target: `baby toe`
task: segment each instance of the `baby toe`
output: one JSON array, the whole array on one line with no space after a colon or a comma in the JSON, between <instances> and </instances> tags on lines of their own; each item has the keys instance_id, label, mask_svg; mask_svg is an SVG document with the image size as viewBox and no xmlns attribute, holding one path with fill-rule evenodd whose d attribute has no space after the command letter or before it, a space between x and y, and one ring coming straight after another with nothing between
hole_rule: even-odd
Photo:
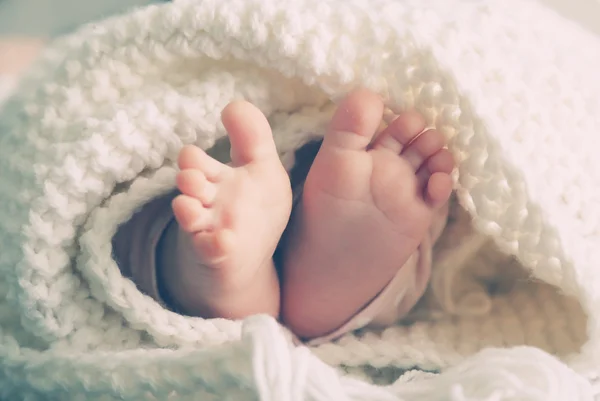
<instances>
[{"instance_id":1,"label":"baby toe","mask_svg":"<svg viewBox=\"0 0 600 401\"><path fill-rule=\"evenodd\" d=\"M181 170L193 169L201 171L208 180L213 181L218 180L222 172L228 169L228 166L211 157L203 150L196 146L190 145L186 145L181 149L178 159L178 164Z\"/></svg>"},{"instance_id":2,"label":"baby toe","mask_svg":"<svg viewBox=\"0 0 600 401\"><path fill-rule=\"evenodd\" d=\"M199 170L193 169L186 169L180 171L177 175L176 180L176 184L179 190L183 193L189 196L195 197L199 197L205 187L209 184L203 172Z\"/></svg>"},{"instance_id":3,"label":"baby toe","mask_svg":"<svg viewBox=\"0 0 600 401\"><path fill-rule=\"evenodd\" d=\"M326 152L328 148L351 150L366 150L380 125L384 109L384 104L380 97L375 93L365 89L361 89L351 93L341 102L333 116L327 133L325 135L322 147Z\"/></svg>"},{"instance_id":4,"label":"baby toe","mask_svg":"<svg viewBox=\"0 0 600 401\"><path fill-rule=\"evenodd\" d=\"M211 229L212 223L212 212L206 209L198 199L187 195L178 195L172 202L172 206L173 212L178 223L183 231L190 233L202 232Z\"/></svg>"},{"instance_id":5,"label":"baby toe","mask_svg":"<svg viewBox=\"0 0 600 401\"><path fill-rule=\"evenodd\" d=\"M266 117L257 107L246 101L237 100L230 103L222 112L222 121L224 126L228 133L231 147L230 155L234 166L240 166L255 162L262 160L270 160L278 158L277 149L269 123Z\"/></svg>"},{"instance_id":6,"label":"baby toe","mask_svg":"<svg viewBox=\"0 0 600 401\"><path fill-rule=\"evenodd\" d=\"M438 172L450 174L455 168L455 163L454 158L452 154L448 149L442 148L436 153L432 156L426 161L425 165L430 174Z\"/></svg>"},{"instance_id":7,"label":"baby toe","mask_svg":"<svg viewBox=\"0 0 600 401\"><path fill-rule=\"evenodd\" d=\"M425 200L430 207L435 208L441 207L449 200L453 186L452 179L448 173L437 172L432 174L428 181L425 193Z\"/></svg>"},{"instance_id":8,"label":"baby toe","mask_svg":"<svg viewBox=\"0 0 600 401\"><path fill-rule=\"evenodd\" d=\"M422 115L415 111L410 111L401 114L394 119L379 135L373 146L374 149L386 149L398 154L418 136L426 127L426 122Z\"/></svg>"},{"instance_id":9,"label":"baby toe","mask_svg":"<svg viewBox=\"0 0 600 401\"><path fill-rule=\"evenodd\" d=\"M209 207L213 202L216 196L218 185L207 180L203 172L193 169L187 169L179 172L176 179L178 189L185 195L198 199L204 206Z\"/></svg>"},{"instance_id":10,"label":"baby toe","mask_svg":"<svg viewBox=\"0 0 600 401\"><path fill-rule=\"evenodd\" d=\"M411 166L415 172L422 166L424 162L437 153L445 146L445 140L443 135L433 128L422 133L407 146L406 146L401 155Z\"/></svg>"},{"instance_id":11,"label":"baby toe","mask_svg":"<svg viewBox=\"0 0 600 401\"><path fill-rule=\"evenodd\" d=\"M452 188L452 184L450 175L455 167L453 156L449 150L443 148L427 159L421 166L416 173L418 185L426 200L431 203L437 204L438 200L442 203L446 201ZM444 175L448 178L435 178L432 182L431 177L438 174ZM447 192L447 181L450 181L450 190Z\"/></svg>"}]
</instances>

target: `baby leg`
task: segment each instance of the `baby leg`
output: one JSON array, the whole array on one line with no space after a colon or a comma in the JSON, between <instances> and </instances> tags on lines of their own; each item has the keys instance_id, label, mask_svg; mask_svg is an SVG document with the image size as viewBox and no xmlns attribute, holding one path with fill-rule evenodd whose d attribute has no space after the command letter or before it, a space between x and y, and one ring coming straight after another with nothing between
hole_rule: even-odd
<instances>
[{"instance_id":1,"label":"baby leg","mask_svg":"<svg viewBox=\"0 0 600 401\"><path fill-rule=\"evenodd\" d=\"M197 147L189 146L182 150L179 159L180 172L177 178L177 185L182 194L173 200L172 205L176 220L167 230L162 242L158 260L162 285L177 310L185 314L209 318L218 317L235 319L258 313L266 313L277 317L279 313L279 283L272 256L290 215L292 194L288 176L279 159L267 120L258 109L246 102L234 102L223 111L222 120L230 136L232 164L225 165L212 158Z\"/></svg>"},{"instance_id":2,"label":"baby leg","mask_svg":"<svg viewBox=\"0 0 600 401\"><path fill-rule=\"evenodd\" d=\"M450 174L453 168L452 156L443 148L444 138L435 130L424 131L426 127L423 118L415 113L404 113L394 121L373 141L381 121L384 107L382 101L373 93L363 90L350 94L338 108L306 180L301 202L293 214L289 234L283 249L282 319L298 337L311 338L326 335L341 326L368 304L392 279L401 267L416 251L429 230L436 212L445 205L449 198L452 186Z\"/></svg>"}]
</instances>

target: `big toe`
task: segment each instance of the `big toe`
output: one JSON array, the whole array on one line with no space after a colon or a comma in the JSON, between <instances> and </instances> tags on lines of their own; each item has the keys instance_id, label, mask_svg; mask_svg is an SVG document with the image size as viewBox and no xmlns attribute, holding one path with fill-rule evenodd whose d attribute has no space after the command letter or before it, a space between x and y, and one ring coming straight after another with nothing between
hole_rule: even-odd
<instances>
[{"instance_id":1,"label":"big toe","mask_svg":"<svg viewBox=\"0 0 600 401\"><path fill-rule=\"evenodd\" d=\"M263 113L255 106L245 101L233 101L223 110L221 118L225 128L227 130L231 144L231 158L234 166L239 166L263 159L277 156L277 151L273 138L271 129L267 120Z\"/></svg>"},{"instance_id":2,"label":"big toe","mask_svg":"<svg viewBox=\"0 0 600 401\"><path fill-rule=\"evenodd\" d=\"M323 148L332 147L353 150L366 150L381 123L384 109L384 105L382 99L374 92L364 89L360 89L349 94L339 105L332 119L327 133L323 142Z\"/></svg>"}]
</instances>

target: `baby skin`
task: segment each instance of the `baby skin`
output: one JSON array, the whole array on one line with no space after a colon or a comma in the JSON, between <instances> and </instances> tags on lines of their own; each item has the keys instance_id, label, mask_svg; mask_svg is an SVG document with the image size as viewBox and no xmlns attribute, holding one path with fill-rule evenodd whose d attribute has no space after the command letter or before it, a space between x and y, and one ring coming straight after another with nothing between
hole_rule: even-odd
<instances>
[{"instance_id":1,"label":"baby skin","mask_svg":"<svg viewBox=\"0 0 600 401\"><path fill-rule=\"evenodd\" d=\"M430 229L435 214L446 205L452 190L451 172L455 166L451 154L445 149L443 136L435 130L427 129L423 117L414 112L404 112L379 133L384 109L383 101L371 91L359 90L348 95L338 106L305 182L301 199L292 212L292 192L289 178L279 159L268 122L260 111L247 102L233 102L222 112L222 120L231 141L231 164L221 164L196 147L188 146L180 152L177 185L181 194L171 202L177 223L167 229L159 254L158 264L163 271L162 284L178 310L190 315L236 319L264 312L280 319L300 338L308 339L326 335L342 325L363 308L391 281L401 267L417 250ZM279 276L273 262L273 254L281 239L282 263Z\"/></svg>"}]
</instances>

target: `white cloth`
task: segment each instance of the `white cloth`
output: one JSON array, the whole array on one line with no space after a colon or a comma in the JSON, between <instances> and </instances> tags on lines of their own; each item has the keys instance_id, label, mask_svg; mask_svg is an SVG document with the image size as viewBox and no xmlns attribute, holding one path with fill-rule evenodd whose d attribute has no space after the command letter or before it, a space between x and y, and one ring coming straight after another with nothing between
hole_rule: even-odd
<instances>
[{"instance_id":1,"label":"white cloth","mask_svg":"<svg viewBox=\"0 0 600 401\"><path fill-rule=\"evenodd\" d=\"M24 80L16 96L6 103L0 117L0 398L38 400L162 399L191 400L199 399L481 401L589 401L599 394L596 383L600 370L600 274L596 266L600 258L600 160L598 156L600 123L600 39L537 3L527 0L350 0L342 2L315 0L183 0L148 8L87 27L53 45ZM290 167L294 148L322 132L334 101L356 86L367 86L383 94L392 109L418 108L448 139L458 162L457 199L473 221L474 233L459 218L441 243L432 290L437 311L409 326L392 327L382 332L354 334L316 348L295 348L271 318L253 317L244 322L185 318L165 310L122 277L111 256L110 240L119 225L147 200L173 188L175 156L184 142L209 148L224 134L218 114L231 99L243 97L255 103L270 117L284 162ZM375 367L442 369L441 375L409 374L385 388L342 375L325 363L349 369ZM489 296L489 283L509 274L513 255L534 280L516 279L509 292Z\"/></svg>"}]
</instances>

